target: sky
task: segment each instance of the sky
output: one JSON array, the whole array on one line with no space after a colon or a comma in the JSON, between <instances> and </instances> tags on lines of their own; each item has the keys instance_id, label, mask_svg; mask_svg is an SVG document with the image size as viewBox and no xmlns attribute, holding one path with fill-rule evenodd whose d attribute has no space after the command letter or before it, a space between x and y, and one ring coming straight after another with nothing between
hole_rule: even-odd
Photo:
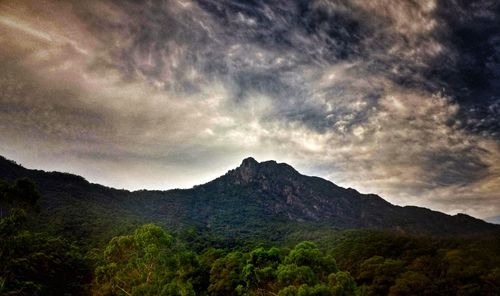
<instances>
[{"instance_id":1,"label":"sky","mask_svg":"<svg viewBox=\"0 0 500 296\"><path fill-rule=\"evenodd\" d=\"M289 163L302 173L326 178L341 186L354 188L365 193L376 193L394 204L423 206L451 214L460 212L483 218L500 214L500 2L493 0L391 0L233 1L217 0L131 1L94 1L0 0L0 154L30 168L69 172L81 175L90 181L118 188L145 189L187 188L210 180L239 165L245 157Z\"/></svg>"}]
</instances>

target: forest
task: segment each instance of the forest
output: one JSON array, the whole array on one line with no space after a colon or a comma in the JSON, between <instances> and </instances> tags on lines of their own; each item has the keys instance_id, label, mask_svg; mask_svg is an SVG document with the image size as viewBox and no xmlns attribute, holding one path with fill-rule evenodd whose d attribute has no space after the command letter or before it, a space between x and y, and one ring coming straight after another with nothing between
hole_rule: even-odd
<instances>
[{"instance_id":1,"label":"forest","mask_svg":"<svg viewBox=\"0 0 500 296\"><path fill-rule=\"evenodd\" d=\"M117 226L113 235L103 234L104 238L95 241L85 233L75 233L79 228L60 229L39 218L43 212L38 203L42 197L33 181L27 178L20 178L13 182L0 181L0 295L278 295L282 296L331 295L500 295L500 238L496 236L448 238L431 237L372 230L334 230L297 228L281 240L249 239L228 238L192 227L167 228L153 224L138 225L131 222L127 227Z\"/></svg>"}]
</instances>

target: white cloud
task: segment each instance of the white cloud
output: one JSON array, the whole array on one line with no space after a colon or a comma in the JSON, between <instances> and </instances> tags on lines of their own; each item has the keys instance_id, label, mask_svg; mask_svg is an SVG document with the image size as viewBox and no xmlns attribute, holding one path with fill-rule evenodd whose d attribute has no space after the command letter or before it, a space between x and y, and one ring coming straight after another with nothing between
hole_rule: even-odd
<instances>
[{"instance_id":1,"label":"white cloud","mask_svg":"<svg viewBox=\"0 0 500 296\"><path fill-rule=\"evenodd\" d=\"M217 3L219 16L191 0L139 6L127 2L120 6L104 1L91 1L84 5L78 2L30 1L5 1L0 4L0 40L4 46L0 50L0 101L4 107L0 112L0 152L30 166L80 173L93 181L128 188L165 188L190 186L220 175L247 156L289 162L305 172L327 177L341 185L379 194L395 203L424 205L448 212L464 211L479 216L493 216L500 212L499 198L500 154L498 143L489 138L463 130L460 125L460 105L450 97L410 83L398 83L394 77L419 83L424 79L419 69L426 69L438 56L452 54L434 34L442 30L436 20L436 1L352 1L343 2L317 1L309 3L310 14L297 22L297 7L261 7L253 12L259 16L223 9L231 3ZM368 28L350 31L315 19L314 9L366 23Z\"/></svg>"}]
</instances>

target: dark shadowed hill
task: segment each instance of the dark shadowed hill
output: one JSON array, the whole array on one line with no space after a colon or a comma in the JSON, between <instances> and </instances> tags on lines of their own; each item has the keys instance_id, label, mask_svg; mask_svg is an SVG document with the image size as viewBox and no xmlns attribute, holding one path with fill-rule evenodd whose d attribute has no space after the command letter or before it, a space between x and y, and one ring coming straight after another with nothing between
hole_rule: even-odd
<instances>
[{"instance_id":1,"label":"dark shadowed hill","mask_svg":"<svg viewBox=\"0 0 500 296\"><path fill-rule=\"evenodd\" d=\"M0 179L11 180L26 176L31 178L37 183L42 194L40 224L50 224L58 231L81 236L94 236L97 231L104 241L121 227L125 230L129 227L148 222L153 222L174 229L192 228L210 230L217 234L229 237L260 237L280 239L288 230L307 226L336 229L357 229L362 228L391 230L403 233L439 235L478 235L499 233L500 227L463 214L451 216L424 208L409 206L404 207L396 206L373 194L362 194L353 189L345 189L321 178L302 175L289 165L272 161L258 162L252 158L245 159L239 167L212 181L191 189L160 191L150 191L144 190L132 192L110 188L90 183L80 176L63 173L26 169L7 159L0 158Z\"/></svg>"}]
</instances>

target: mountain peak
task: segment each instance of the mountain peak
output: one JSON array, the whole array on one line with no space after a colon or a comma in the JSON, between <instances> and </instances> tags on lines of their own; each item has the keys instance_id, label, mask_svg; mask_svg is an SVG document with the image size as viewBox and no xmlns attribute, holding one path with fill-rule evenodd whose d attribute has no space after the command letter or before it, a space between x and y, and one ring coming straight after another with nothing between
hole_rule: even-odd
<instances>
[{"instance_id":1,"label":"mountain peak","mask_svg":"<svg viewBox=\"0 0 500 296\"><path fill-rule=\"evenodd\" d=\"M257 161L252 157L248 157L244 159L243 158L242 164L241 162L240 168L245 167L254 167L260 163Z\"/></svg>"},{"instance_id":2,"label":"mountain peak","mask_svg":"<svg viewBox=\"0 0 500 296\"><path fill-rule=\"evenodd\" d=\"M258 172L260 163L256 161L253 157L249 157L244 159L239 167L234 170L236 176L244 182L242 183L247 183L254 179L256 176Z\"/></svg>"},{"instance_id":3,"label":"mountain peak","mask_svg":"<svg viewBox=\"0 0 500 296\"><path fill-rule=\"evenodd\" d=\"M87 182L81 177L69 174L26 169L0 156L0 179L12 181L21 177L30 177L38 184L40 191L43 195L45 216L49 217L61 209L71 209L67 213L79 213L83 202L107 215L109 210L115 210L131 217L160 217L157 221L162 223L168 218L175 225L195 221L210 228L219 224L221 231L247 231L241 226L250 221L261 221L265 223L273 223L279 221L318 223L325 226L345 229L356 228L386 229L421 234L454 235L460 234L469 235L498 233L500 227L463 215L452 216L422 208L408 206L404 207L395 206L376 195L364 195L353 189L344 189L327 180L302 175L289 165L271 160L259 162L251 157L245 158L239 166L220 177L205 184L196 186L192 189L164 191L143 191L131 192L104 187ZM265 232L270 227L264 225Z\"/></svg>"},{"instance_id":4,"label":"mountain peak","mask_svg":"<svg viewBox=\"0 0 500 296\"><path fill-rule=\"evenodd\" d=\"M273 160L259 162L252 157L246 157L241 163L241 165L229 171L224 175L214 180L214 183L223 188L231 187L235 185L250 186L255 192L280 193L284 191L292 191L302 182L304 177L288 164L284 163L278 163Z\"/></svg>"},{"instance_id":5,"label":"mountain peak","mask_svg":"<svg viewBox=\"0 0 500 296\"><path fill-rule=\"evenodd\" d=\"M236 175L245 183L259 179L275 178L279 176L288 178L294 175L299 175L299 173L291 166L285 163L278 163L273 160L259 162L252 157L246 157L242 162L240 166L233 170L233 174Z\"/></svg>"}]
</instances>

